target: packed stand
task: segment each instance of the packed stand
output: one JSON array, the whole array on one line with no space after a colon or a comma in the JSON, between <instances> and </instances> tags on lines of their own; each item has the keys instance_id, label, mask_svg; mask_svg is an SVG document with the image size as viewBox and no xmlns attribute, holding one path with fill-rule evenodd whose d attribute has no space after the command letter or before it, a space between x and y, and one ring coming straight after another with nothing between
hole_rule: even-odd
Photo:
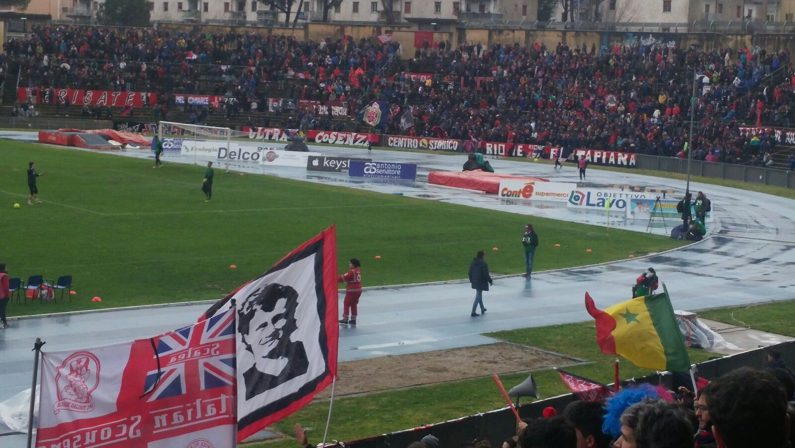
<instances>
[{"instance_id":1,"label":"packed stand","mask_svg":"<svg viewBox=\"0 0 795 448\"><path fill-rule=\"evenodd\" d=\"M786 75L791 60L787 52L770 53L757 49L708 51L673 48L658 43L596 48L572 48L560 43L554 50L537 43L533 47L465 45L454 48L447 44L421 49L413 60L401 60L402 48L395 42L381 42L376 39L328 39L321 42L300 42L291 37L238 33L178 32L166 30L109 28L59 25L34 28L28 40L10 40L4 45L8 56L22 65L22 86L157 92L166 100L156 107L156 118L163 118L174 105L173 94L181 93L223 95L222 112L227 118L245 120L245 114L269 109L268 98L347 103L359 124L364 108L376 100L389 107L379 132L478 141L508 142L563 146L564 154L579 146L683 157L690 123L689 107L694 72L705 75L698 82L697 123L693 157L699 160L769 164L776 143L770 134L740 135L738 123L788 127L795 123L793 81ZM340 124L314 111L296 110L293 102L286 102L290 127L332 129ZM191 121L204 122L209 112L184 105ZM260 118L249 118L250 124L261 125ZM433 73L431 79L410 74ZM774 73L778 82L766 79Z\"/></svg>"}]
</instances>

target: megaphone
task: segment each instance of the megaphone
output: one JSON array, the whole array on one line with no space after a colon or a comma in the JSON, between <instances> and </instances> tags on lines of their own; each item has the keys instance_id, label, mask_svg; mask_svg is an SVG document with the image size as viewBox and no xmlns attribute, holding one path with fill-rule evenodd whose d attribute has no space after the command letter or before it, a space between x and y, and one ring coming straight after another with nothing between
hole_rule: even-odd
<instances>
[{"instance_id":1,"label":"megaphone","mask_svg":"<svg viewBox=\"0 0 795 448\"><path fill-rule=\"evenodd\" d=\"M521 383L515 386L509 390L508 395L516 401L517 405L520 397L525 396L530 396L535 398L539 398L536 383L531 373L527 378Z\"/></svg>"}]
</instances>

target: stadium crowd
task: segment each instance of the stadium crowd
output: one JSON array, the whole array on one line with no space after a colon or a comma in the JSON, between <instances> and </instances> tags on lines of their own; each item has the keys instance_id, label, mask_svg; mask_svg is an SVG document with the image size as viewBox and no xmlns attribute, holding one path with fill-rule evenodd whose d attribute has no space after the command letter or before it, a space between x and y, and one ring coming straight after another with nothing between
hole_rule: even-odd
<instances>
[{"instance_id":1,"label":"stadium crowd","mask_svg":"<svg viewBox=\"0 0 795 448\"><path fill-rule=\"evenodd\" d=\"M795 428L789 424L795 416L795 380L791 371L781 362L780 353L772 349L768 354L768 364L762 369L743 367L731 371L709 382L700 378L695 395L683 385L674 390L648 384L631 385L612 395L605 401L572 401L562 409L551 407L544 408L541 417L518 422L516 435L504 441L500 448L786 448L791 448ZM447 446L442 440L430 434L411 444L407 448L436 448ZM489 440L475 440L470 446L480 448L492 448Z\"/></svg>"},{"instance_id":2,"label":"stadium crowd","mask_svg":"<svg viewBox=\"0 0 795 448\"><path fill-rule=\"evenodd\" d=\"M329 39L319 42L302 42L290 37L239 33L180 32L164 30L55 25L35 27L26 40L11 39L3 45L9 60L21 66L20 86L158 92L163 103L153 107L161 119L174 104L174 93L224 95L222 108L228 119L257 110L267 110L268 98L284 98L347 103L358 128L365 107L377 100L387 109L379 132L482 141L562 145L565 154L577 146L682 157L690 122L689 108L694 74L699 73L696 115L695 159L766 164L765 155L777 144L770 134L740 135L739 124L789 127L795 122L792 108L794 81L789 78L790 55L785 51L774 53L748 48L710 51L674 47L658 41L599 48L534 45L530 47L465 45L455 48L446 43L420 49L414 59L401 59L403 50L397 42L381 42L377 39ZM333 125L328 118L307 110L291 112L294 126ZM216 111L191 110L191 121L200 122Z\"/></svg>"}]
</instances>

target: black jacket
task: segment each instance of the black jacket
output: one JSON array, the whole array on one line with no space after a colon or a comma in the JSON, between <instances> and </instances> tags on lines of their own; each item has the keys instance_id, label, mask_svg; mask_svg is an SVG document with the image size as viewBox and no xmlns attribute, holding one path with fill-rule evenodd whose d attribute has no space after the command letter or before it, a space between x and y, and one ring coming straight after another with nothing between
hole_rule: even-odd
<instances>
[{"instance_id":1,"label":"black jacket","mask_svg":"<svg viewBox=\"0 0 795 448\"><path fill-rule=\"evenodd\" d=\"M469 269L469 278L472 289L479 289L485 291L489 291L489 285L493 283L489 273L488 266L484 260L479 258L474 258Z\"/></svg>"}]
</instances>

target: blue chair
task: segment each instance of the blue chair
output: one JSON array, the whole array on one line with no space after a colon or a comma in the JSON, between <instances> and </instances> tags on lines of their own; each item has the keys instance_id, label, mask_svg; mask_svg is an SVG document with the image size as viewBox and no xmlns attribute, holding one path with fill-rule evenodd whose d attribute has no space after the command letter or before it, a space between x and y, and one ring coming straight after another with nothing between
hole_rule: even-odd
<instances>
[{"instance_id":1,"label":"blue chair","mask_svg":"<svg viewBox=\"0 0 795 448\"><path fill-rule=\"evenodd\" d=\"M20 294L21 284L21 279L17 277L13 278L9 278L9 285L10 295L9 300L16 296L16 302L20 304L21 292Z\"/></svg>"},{"instance_id":2,"label":"blue chair","mask_svg":"<svg viewBox=\"0 0 795 448\"><path fill-rule=\"evenodd\" d=\"M71 296L68 292L71 290L72 282L72 278L71 274L66 276L60 276L57 280L52 286L53 289L59 292L61 299L62 299L65 292L68 296L71 303Z\"/></svg>"},{"instance_id":3,"label":"blue chair","mask_svg":"<svg viewBox=\"0 0 795 448\"><path fill-rule=\"evenodd\" d=\"M38 290L41 286L43 282L43 275L33 275L28 278L25 287L26 293L26 297L28 297L28 291L34 290L32 300L38 298Z\"/></svg>"}]
</instances>

